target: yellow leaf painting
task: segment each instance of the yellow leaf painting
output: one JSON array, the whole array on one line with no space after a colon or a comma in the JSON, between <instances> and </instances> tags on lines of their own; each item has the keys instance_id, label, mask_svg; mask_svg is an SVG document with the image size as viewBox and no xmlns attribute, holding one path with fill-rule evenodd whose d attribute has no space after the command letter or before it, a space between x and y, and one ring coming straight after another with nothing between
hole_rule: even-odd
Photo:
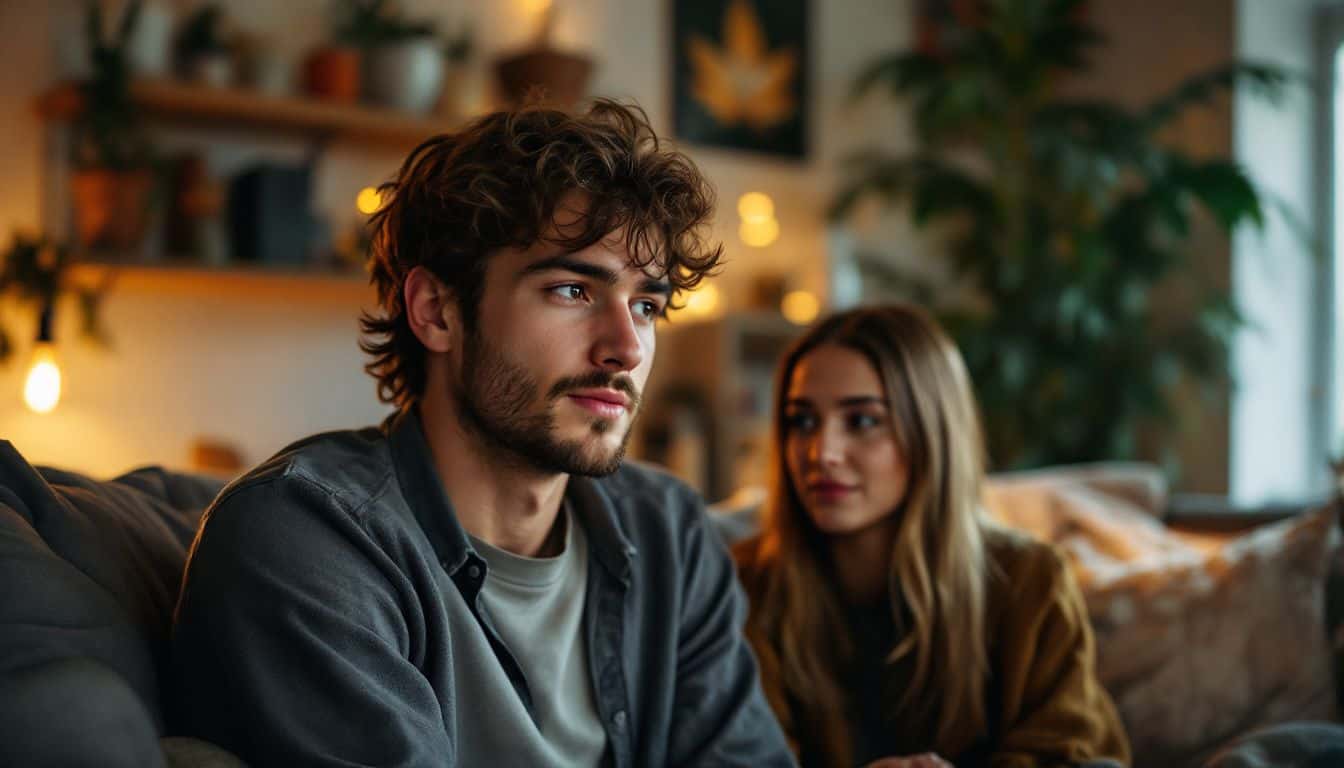
<instances>
[{"instance_id":1,"label":"yellow leaf painting","mask_svg":"<svg viewBox=\"0 0 1344 768\"><path fill-rule=\"evenodd\" d=\"M687 52L693 74L690 96L723 125L744 124L761 133L792 118L798 110L792 83L798 74L798 54L792 47L770 52L763 26L751 0L731 0L724 14L721 47L697 34L687 40Z\"/></svg>"}]
</instances>

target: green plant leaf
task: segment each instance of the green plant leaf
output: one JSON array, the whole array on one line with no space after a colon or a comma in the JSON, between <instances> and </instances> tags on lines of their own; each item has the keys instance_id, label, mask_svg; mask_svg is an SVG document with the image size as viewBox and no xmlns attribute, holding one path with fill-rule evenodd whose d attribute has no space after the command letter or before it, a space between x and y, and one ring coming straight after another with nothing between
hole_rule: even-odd
<instances>
[{"instance_id":1,"label":"green plant leaf","mask_svg":"<svg viewBox=\"0 0 1344 768\"><path fill-rule=\"evenodd\" d=\"M1145 111L1144 121L1149 131L1155 131L1193 106L1210 103L1215 97L1239 85L1247 85L1252 92L1277 104L1282 98L1288 84L1296 78L1277 66L1247 62L1231 62L1215 69L1198 74L1184 80L1165 95L1154 101Z\"/></svg>"},{"instance_id":2,"label":"green plant leaf","mask_svg":"<svg viewBox=\"0 0 1344 768\"><path fill-rule=\"evenodd\" d=\"M1181 164L1173 168L1172 177L1217 218L1223 228L1230 231L1243 222L1248 221L1258 228L1263 227L1264 219L1259 196L1252 182L1236 163L1228 161L1211 161L1203 163Z\"/></svg>"},{"instance_id":3,"label":"green plant leaf","mask_svg":"<svg viewBox=\"0 0 1344 768\"><path fill-rule=\"evenodd\" d=\"M860 99L875 87L884 86L893 94L899 96L914 88L928 87L937 83L943 69L938 59L921 53L904 52L883 56L861 71L852 84L849 97L851 101Z\"/></svg>"}]
</instances>

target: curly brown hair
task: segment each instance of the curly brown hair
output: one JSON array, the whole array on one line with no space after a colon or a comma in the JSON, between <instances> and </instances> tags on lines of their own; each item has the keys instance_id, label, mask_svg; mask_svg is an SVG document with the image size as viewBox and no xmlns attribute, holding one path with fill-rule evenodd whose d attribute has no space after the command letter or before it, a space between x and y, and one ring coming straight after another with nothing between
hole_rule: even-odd
<instances>
[{"instance_id":1,"label":"curly brown hair","mask_svg":"<svg viewBox=\"0 0 1344 768\"><path fill-rule=\"evenodd\" d=\"M722 246L710 244L706 230L715 205L713 190L689 158L659 143L642 108L600 99L585 113L576 115L535 105L482 116L458 132L430 138L410 153L394 180L379 187L384 203L372 218L371 279L377 290L382 315L363 314L361 349L374 358L364 368L377 379L380 400L403 406L424 394L427 353L409 326L403 292L404 281L413 267L424 266L454 294L468 332L474 332L488 258L502 248L526 249L543 240L571 251L581 250L624 228L624 244L634 267L651 270L671 283L675 295L692 289L721 263ZM550 227L561 199L576 192L586 199L580 219L561 236Z\"/></svg>"}]
</instances>

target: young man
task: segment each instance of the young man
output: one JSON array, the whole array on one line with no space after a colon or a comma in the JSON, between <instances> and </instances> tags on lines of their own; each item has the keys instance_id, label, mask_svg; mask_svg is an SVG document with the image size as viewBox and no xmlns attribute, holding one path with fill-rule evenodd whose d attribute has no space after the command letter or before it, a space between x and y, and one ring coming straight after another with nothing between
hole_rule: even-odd
<instances>
[{"instance_id":1,"label":"young man","mask_svg":"<svg viewBox=\"0 0 1344 768\"><path fill-rule=\"evenodd\" d=\"M703 239L713 195L688 158L660 146L641 112L602 101L582 117L535 108L483 117L460 133L433 138L410 154L374 220L373 274L383 312L362 322L382 398L401 407L382 427L318 435L289 447L227 488L210 508L191 552L173 635L173 671L183 732L226 746L252 765L504 766L788 765L793 759L761 692L741 630L744 607L731 564L694 493L665 474L620 462L654 356L654 324L677 292L694 286L721 258Z\"/></svg>"}]
</instances>

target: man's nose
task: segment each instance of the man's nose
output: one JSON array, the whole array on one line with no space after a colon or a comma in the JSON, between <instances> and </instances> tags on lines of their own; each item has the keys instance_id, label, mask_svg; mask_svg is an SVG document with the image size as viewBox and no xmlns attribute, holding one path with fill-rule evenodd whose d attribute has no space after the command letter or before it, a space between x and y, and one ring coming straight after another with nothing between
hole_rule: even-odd
<instances>
[{"instance_id":1,"label":"man's nose","mask_svg":"<svg viewBox=\"0 0 1344 768\"><path fill-rule=\"evenodd\" d=\"M629 371L638 367L644 360L646 353L633 317L629 308L622 304L614 304L598 318L599 328L592 352L592 361L596 366L609 371Z\"/></svg>"}]
</instances>

